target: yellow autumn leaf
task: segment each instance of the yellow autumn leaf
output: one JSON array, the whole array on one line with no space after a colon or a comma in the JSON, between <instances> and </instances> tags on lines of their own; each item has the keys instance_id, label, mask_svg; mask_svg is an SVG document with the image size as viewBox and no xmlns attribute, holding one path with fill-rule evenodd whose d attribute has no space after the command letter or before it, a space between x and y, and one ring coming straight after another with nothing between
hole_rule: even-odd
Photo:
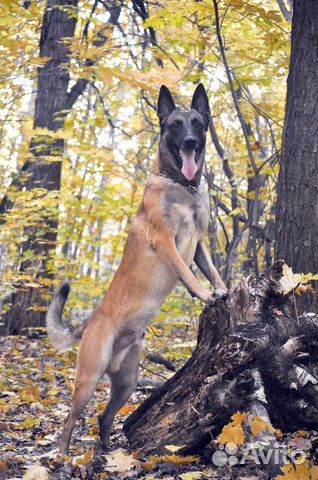
<instances>
[{"instance_id":1,"label":"yellow autumn leaf","mask_svg":"<svg viewBox=\"0 0 318 480\"><path fill-rule=\"evenodd\" d=\"M303 437L307 437L309 436L309 432L307 431L300 430L296 432L296 435Z\"/></svg>"},{"instance_id":2,"label":"yellow autumn leaf","mask_svg":"<svg viewBox=\"0 0 318 480\"><path fill-rule=\"evenodd\" d=\"M49 396L55 396L59 394L60 392L61 391L57 388L54 388L48 391L48 393Z\"/></svg>"},{"instance_id":3,"label":"yellow autumn leaf","mask_svg":"<svg viewBox=\"0 0 318 480\"><path fill-rule=\"evenodd\" d=\"M163 455L162 457L162 461L166 463L181 464L195 463L196 462L200 459L199 458L194 456L181 456L174 454L170 455Z\"/></svg>"},{"instance_id":4,"label":"yellow autumn leaf","mask_svg":"<svg viewBox=\"0 0 318 480\"><path fill-rule=\"evenodd\" d=\"M152 456L149 457L148 461L142 464L145 469L150 470L154 468L158 463L168 463L179 464L177 465L192 463L196 462L200 459L199 458L194 456L181 456L173 454L172 455Z\"/></svg>"},{"instance_id":5,"label":"yellow autumn leaf","mask_svg":"<svg viewBox=\"0 0 318 480\"><path fill-rule=\"evenodd\" d=\"M295 292L297 295L301 295L303 293L313 293L315 292L311 285L309 284L304 285L304 284L301 283L296 289Z\"/></svg>"},{"instance_id":6,"label":"yellow autumn leaf","mask_svg":"<svg viewBox=\"0 0 318 480\"><path fill-rule=\"evenodd\" d=\"M185 446L183 445L178 445L180 446L172 445L165 445L165 449L173 453L177 452L179 450Z\"/></svg>"},{"instance_id":7,"label":"yellow autumn leaf","mask_svg":"<svg viewBox=\"0 0 318 480\"><path fill-rule=\"evenodd\" d=\"M223 427L221 434L219 436L219 441L221 444L234 443L238 446L244 444L245 440L245 435L242 426L243 422L247 419L249 414L245 413L238 412L233 414L231 418L232 421Z\"/></svg>"},{"instance_id":8,"label":"yellow autumn leaf","mask_svg":"<svg viewBox=\"0 0 318 480\"><path fill-rule=\"evenodd\" d=\"M258 416L254 416L250 423L250 425L252 434L256 437L261 433L267 430L274 433L279 435L281 432L277 430L271 425L262 418Z\"/></svg>"},{"instance_id":9,"label":"yellow autumn leaf","mask_svg":"<svg viewBox=\"0 0 318 480\"><path fill-rule=\"evenodd\" d=\"M284 475L275 476L275 480L318 480L318 467L313 465L311 461L305 460L302 463L294 464L289 463L283 466L282 469Z\"/></svg>"},{"instance_id":10,"label":"yellow autumn leaf","mask_svg":"<svg viewBox=\"0 0 318 480\"><path fill-rule=\"evenodd\" d=\"M301 274L302 280L302 284L305 284L312 281L318 280L318 274L314 274L310 272L306 274L302 273Z\"/></svg>"},{"instance_id":11,"label":"yellow autumn leaf","mask_svg":"<svg viewBox=\"0 0 318 480\"><path fill-rule=\"evenodd\" d=\"M162 457L156 456L150 456L147 462L145 462L142 464L145 469L149 471L153 469L159 462L160 464L161 458Z\"/></svg>"},{"instance_id":12,"label":"yellow autumn leaf","mask_svg":"<svg viewBox=\"0 0 318 480\"><path fill-rule=\"evenodd\" d=\"M38 418L34 418L30 416L27 416L25 420L19 424L18 429L24 430L28 430L33 428L39 425L40 423L40 419Z\"/></svg>"},{"instance_id":13,"label":"yellow autumn leaf","mask_svg":"<svg viewBox=\"0 0 318 480\"><path fill-rule=\"evenodd\" d=\"M301 285L302 277L300 274L297 274L293 273L292 268L291 268L286 264L284 264L283 269L283 275L279 282L279 284L278 291L284 295L286 295L296 288L300 283Z\"/></svg>"},{"instance_id":14,"label":"yellow autumn leaf","mask_svg":"<svg viewBox=\"0 0 318 480\"><path fill-rule=\"evenodd\" d=\"M0 413L5 413L10 410L11 406L9 402L5 401L4 399L0 399Z\"/></svg>"},{"instance_id":15,"label":"yellow autumn leaf","mask_svg":"<svg viewBox=\"0 0 318 480\"><path fill-rule=\"evenodd\" d=\"M248 418L249 413L243 413L237 412L231 416L231 418L235 424L240 425Z\"/></svg>"},{"instance_id":16,"label":"yellow autumn leaf","mask_svg":"<svg viewBox=\"0 0 318 480\"><path fill-rule=\"evenodd\" d=\"M75 463L77 465L85 465L90 464L94 456L94 448L88 448L83 456L76 458Z\"/></svg>"},{"instance_id":17,"label":"yellow autumn leaf","mask_svg":"<svg viewBox=\"0 0 318 480\"><path fill-rule=\"evenodd\" d=\"M119 415L127 415L132 413L137 410L137 409L139 406L139 404L135 404L137 405L127 405L121 408L118 412Z\"/></svg>"},{"instance_id":18,"label":"yellow autumn leaf","mask_svg":"<svg viewBox=\"0 0 318 480\"><path fill-rule=\"evenodd\" d=\"M242 212L242 209L239 207L238 207L234 209L229 213L229 216L234 217L238 215Z\"/></svg>"},{"instance_id":19,"label":"yellow autumn leaf","mask_svg":"<svg viewBox=\"0 0 318 480\"><path fill-rule=\"evenodd\" d=\"M229 0L230 5L235 8L240 8L244 6L244 4L243 0Z\"/></svg>"},{"instance_id":20,"label":"yellow autumn leaf","mask_svg":"<svg viewBox=\"0 0 318 480\"><path fill-rule=\"evenodd\" d=\"M223 427L223 429L220 435L219 436L219 442L224 445L228 443L234 443L238 446L243 445L245 441L245 435L243 429L241 425L236 425L235 423L231 422L231 423Z\"/></svg>"},{"instance_id":21,"label":"yellow autumn leaf","mask_svg":"<svg viewBox=\"0 0 318 480\"><path fill-rule=\"evenodd\" d=\"M36 386L32 386L34 387L28 387L22 390L20 394L20 397L21 403L31 403L36 402L41 400L40 396L40 392L38 387Z\"/></svg>"}]
</instances>

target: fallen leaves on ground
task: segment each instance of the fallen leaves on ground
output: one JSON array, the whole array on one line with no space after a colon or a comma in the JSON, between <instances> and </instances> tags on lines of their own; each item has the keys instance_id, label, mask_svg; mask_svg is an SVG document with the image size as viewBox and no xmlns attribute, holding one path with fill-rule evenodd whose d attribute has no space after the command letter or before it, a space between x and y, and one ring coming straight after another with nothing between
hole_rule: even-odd
<instances>
[{"instance_id":1,"label":"fallen leaves on ground","mask_svg":"<svg viewBox=\"0 0 318 480\"><path fill-rule=\"evenodd\" d=\"M179 465L190 464L188 463L198 462L199 458L198 457L190 456L181 456L174 454L171 455L151 456L150 456L148 461L143 463L143 467L147 470L151 470L152 469L159 463L171 463Z\"/></svg>"},{"instance_id":2,"label":"fallen leaves on ground","mask_svg":"<svg viewBox=\"0 0 318 480\"><path fill-rule=\"evenodd\" d=\"M261 417L257 416L255 416L251 419L250 424L250 426L252 434L256 437L261 433L268 431L274 433L276 434L274 435L281 436L282 434L281 430L276 429L270 424Z\"/></svg>"},{"instance_id":3,"label":"fallen leaves on ground","mask_svg":"<svg viewBox=\"0 0 318 480\"><path fill-rule=\"evenodd\" d=\"M131 469L140 465L140 462L133 457L133 455L127 453L127 451L122 448L120 448L104 456L107 463L107 471L112 472L125 472L131 470Z\"/></svg>"},{"instance_id":4,"label":"fallen leaves on ground","mask_svg":"<svg viewBox=\"0 0 318 480\"><path fill-rule=\"evenodd\" d=\"M306 460L302 463L298 464L287 464L282 467L282 472L283 470L284 475L275 476L275 480L318 480L318 467L313 465L311 461Z\"/></svg>"},{"instance_id":5,"label":"fallen leaves on ground","mask_svg":"<svg viewBox=\"0 0 318 480\"><path fill-rule=\"evenodd\" d=\"M139 404L135 404L137 405L126 405L121 408L118 412L118 415L129 415L135 411L139 406Z\"/></svg>"},{"instance_id":6,"label":"fallen leaves on ground","mask_svg":"<svg viewBox=\"0 0 318 480\"><path fill-rule=\"evenodd\" d=\"M60 455L57 448L62 426L69 409L71 393L75 370L76 350L60 353L53 349L47 339L32 340L17 336L0 338L0 450L0 479L53 480L84 479L135 480L140 479L191 480L212 478L218 480L249 478L257 471L257 479L267 479L263 466L247 465L216 467L211 460L213 453L212 446L208 447L205 453L205 459L192 456L184 457L177 453L185 445L167 445L168 454L144 458L140 452L131 452L122 431L122 425L126 417L133 412L144 399L146 395L137 390L116 417L111 438L111 451L106 454L98 453L97 444L99 430L97 416L106 406L110 388L108 378L104 378L80 421L76 425L72 439L70 457ZM226 443L241 439L243 424L250 414L238 412L232 416L230 424L225 426L219 438ZM311 432L301 431L285 439L286 445L295 450L305 450L312 453L317 446L317 437ZM289 480L318 480L315 476L316 469L310 467L303 478L298 473L302 471L299 466L297 475L286 471L289 477L282 477ZM266 426L255 419L255 430L260 431Z\"/></svg>"},{"instance_id":7,"label":"fallen leaves on ground","mask_svg":"<svg viewBox=\"0 0 318 480\"><path fill-rule=\"evenodd\" d=\"M243 445L245 441L245 434L243 428L243 423L248 417L249 413L242 413L238 412L231 417L232 421L223 427L221 434L219 436L219 442L224 445L230 443L234 443L238 446Z\"/></svg>"},{"instance_id":8,"label":"fallen leaves on ground","mask_svg":"<svg viewBox=\"0 0 318 480\"><path fill-rule=\"evenodd\" d=\"M71 457L60 456L57 448L62 426L70 406L71 394L75 370L76 349L61 353L54 349L46 338L30 340L25 337L1 337L0 353L1 364L0 379L0 446L1 450L0 465L0 478L68 478L90 478L90 470L94 455L94 448L98 438L97 406L101 404L104 409L109 393L109 382L107 376L103 379L81 420L76 425L71 445ZM116 445L120 436L120 443L126 443L121 431L122 424L126 417L136 409L145 396L139 392L135 392L126 406L122 408L115 424L115 431L112 437ZM113 472L114 468L109 468L106 459L96 470L99 475ZM123 457L122 464L129 459ZM49 476L45 477L46 471Z\"/></svg>"},{"instance_id":9,"label":"fallen leaves on ground","mask_svg":"<svg viewBox=\"0 0 318 480\"><path fill-rule=\"evenodd\" d=\"M49 480L49 475L48 470L44 467L40 465L35 465L30 467L24 475L22 480Z\"/></svg>"}]
</instances>

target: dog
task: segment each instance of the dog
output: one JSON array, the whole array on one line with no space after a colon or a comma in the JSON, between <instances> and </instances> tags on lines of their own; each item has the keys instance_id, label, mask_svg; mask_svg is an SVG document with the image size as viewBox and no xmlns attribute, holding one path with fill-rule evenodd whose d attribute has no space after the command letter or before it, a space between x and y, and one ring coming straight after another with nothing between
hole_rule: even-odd
<instances>
[{"instance_id":1,"label":"dog","mask_svg":"<svg viewBox=\"0 0 318 480\"><path fill-rule=\"evenodd\" d=\"M132 222L122 260L105 297L88 321L72 332L62 326L63 309L70 289L68 284L63 285L53 299L47 314L47 328L49 336L56 347L64 349L76 343L81 339L78 353L74 392L70 412L66 419L60 445L60 453L68 453L71 436L76 422L91 398L103 375L107 373L111 381L111 398L104 412L99 416L100 444L106 450L109 446L111 427L116 414L136 388L142 340L146 326L151 321L179 280L184 284L191 294L207 304L214 301L216 297L227 295L227 289L212 261L204 239L207 233L210 212L209 197L201 182L205 156L206 134L209 125L210 113L208 98L204 86L200 83L194 92L190 111L182 111L176 107L168 87L161 86L157 109L160 125L159 151L153 174L149 177L140 207ZM190 268L193 261L214 287L215 294L202 286Z\"/></svg>"}]
</instances>

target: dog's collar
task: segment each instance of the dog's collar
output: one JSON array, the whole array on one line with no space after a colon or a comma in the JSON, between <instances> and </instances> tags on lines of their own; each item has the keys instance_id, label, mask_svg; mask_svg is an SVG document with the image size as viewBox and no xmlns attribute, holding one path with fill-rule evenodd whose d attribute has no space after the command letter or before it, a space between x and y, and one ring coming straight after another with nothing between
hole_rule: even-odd
<instances>
[{"instance_id":1,"label":"dog's collar","mask_svg":"<svg viewBox=\"0 0 318 480\"><path fill-rule=\"evenodd\" d=\"M198 192L198 187L192 186L193 185L186 186L174 181L174 180L169 177L166 175L162 173L153 173L153 175L165 178L174 183L181 186L191 192Z\"/></svg>"}]
</instances>

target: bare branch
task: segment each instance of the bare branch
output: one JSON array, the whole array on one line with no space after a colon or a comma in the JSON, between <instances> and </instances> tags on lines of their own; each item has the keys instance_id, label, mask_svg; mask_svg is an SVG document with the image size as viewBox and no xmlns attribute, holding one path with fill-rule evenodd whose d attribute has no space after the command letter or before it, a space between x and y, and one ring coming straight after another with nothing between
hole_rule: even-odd
<instances>
[{"instance_id":1,"label":"bare branch","mask_svg":"<svg viewBox=\"0 0 318 480\"><path fill-rule=\"evenodd\" d=\"M143 0L132 0L133 7L138 16L139 15L143 22L144 22L149 18L149 14L145 4ZM145 30L145 35L149 30L149 34L151 42L153 46L158 48L159 46L157 42L156 35L156 33L153 27L147 27ZM157 57L155 57L155 59L159 67L163 68L163 62L161 58Z\"/></svg>"},{"instance_id":2,"label":"bare branch","mask_svg":"<svg viewBox=\"0 0 318 480\"><path fill-rule=\"evenodd\" d=\"M116 25L118 25L118 21L121 11L121 5L116 5L112 2L109 6L105 5L110 15L109 19L108 19L104 28L98 32L98 37L93 43L94 46L100 47L104 45L108 39L107 32ZM68 95L65 106L65 110L70 110L73 106L79 96L83 94L85 89L89 82L89 80L87 79L80 78L71 89ZM85 66L92 66L96 63L90 59L85 60Z\"/></svg>"},{"instance_id":3,"label":"bare branch","mask_svg":"<svg viewBox=\"0 0 318 480\"><path fill-rule=\"evenodd\" d=\"M291 22L293 13L293 11L292 2L290 5L290 11L285 4L284 0L277 0L277 3L280 9L282 14L287 22Z\"/></svg>"},{"instance_id":4,"label":"bare branch","mask_svg":"<svg viewBox=\"0 0 318 480\"><path fill-rule=\"evenodd\" d=\"M249 138L249 134L248 127L244 119L240 108L238 96L234 85L233 78L226 56L223 40L221 34L220 20L217 0L213 0L215 11L215 20L216 32L221 56L225 69L228 80L231 93L236 112L241 126L247 149L249 160L254 173L253 186L255 193L255 200L252 204L248 214L253 218L251 224L256 225L258 220L259 194L259 177L258 170L251 144Z\"/></svg>"}]
</instances>

